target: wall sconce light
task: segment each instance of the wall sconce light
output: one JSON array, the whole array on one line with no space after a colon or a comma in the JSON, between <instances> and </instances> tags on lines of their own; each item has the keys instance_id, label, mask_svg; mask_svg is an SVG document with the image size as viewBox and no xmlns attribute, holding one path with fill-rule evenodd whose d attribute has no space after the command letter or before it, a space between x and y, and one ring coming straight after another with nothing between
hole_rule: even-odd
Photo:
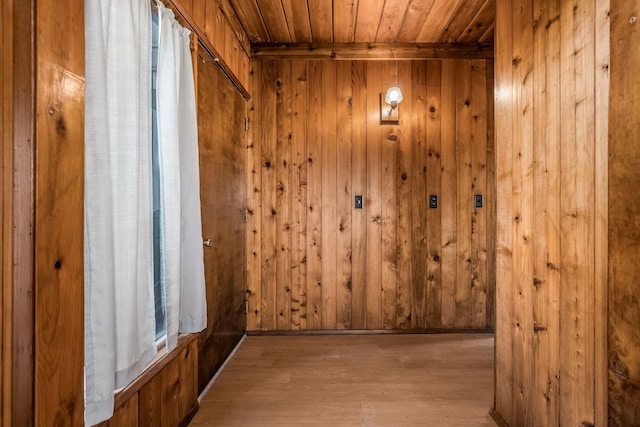
<instances>
[{"instance_id":1,"label":"wall sconce light","mask_svg":"<svg viewBox=\"0 0 640 427\"><path fill-rule=\"evenodd\" d=\"M380 120L381 124L395 124L399 123L399 114L398 105L403 99L402 93L400 88L395 86L388 89L384 98L384 103L382 99L382 94L380 94L380 101L381 105L380 112Z\"/></svg>"}]
</instances>

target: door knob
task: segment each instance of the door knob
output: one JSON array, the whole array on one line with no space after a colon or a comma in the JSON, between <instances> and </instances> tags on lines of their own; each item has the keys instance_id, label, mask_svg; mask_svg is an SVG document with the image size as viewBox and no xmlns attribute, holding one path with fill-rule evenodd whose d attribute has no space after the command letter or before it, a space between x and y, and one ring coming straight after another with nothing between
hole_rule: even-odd
<instances>
[{"instance_id":1,"label":"door knob","mask_svg":"<svg viewBox=\"0 0 640 427\"><path fill-rule=\"evenodd\" d=\"M203 243L204 246L211 247L213 246L213 243L211 239L206 239L208 240L204 240Z\"/></svg>"}]
</instances>

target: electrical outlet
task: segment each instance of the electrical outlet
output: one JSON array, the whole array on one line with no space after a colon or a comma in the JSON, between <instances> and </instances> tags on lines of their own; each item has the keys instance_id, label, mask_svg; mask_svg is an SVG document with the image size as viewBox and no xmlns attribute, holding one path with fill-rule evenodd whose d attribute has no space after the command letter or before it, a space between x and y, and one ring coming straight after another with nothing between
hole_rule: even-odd
<instances>
[{"instance_id":1,"label":"electrical outlet","mask_svg":"<svg viewBox=\"0 0 640 427\"><path fill-rule=\"evenodd\" d=\"M436 195L430 195L429 198L429 208L434 209L438 208L438 196Z\"/></svg>"},{"instance_id":2,"label":"electrical outlet","mask_svg":"<svg viewBox=\"0 0 640 427\"><path fill-rule=\"evenodd\" d=\"M363 207L363 196L361 195L356 195L355 198L355 209L362 209Z\"/></svg>"},{"instance_id":3,"label":"electrical outlet","mask_svg":"<svg viewBox=\"0 0 640 427\"><path fill-rule=\"evenodd\" d=\"M482 208L483 206L483 195L481 194L476 194L475 197L475 208Z\"/></svg>"}]
</instances>

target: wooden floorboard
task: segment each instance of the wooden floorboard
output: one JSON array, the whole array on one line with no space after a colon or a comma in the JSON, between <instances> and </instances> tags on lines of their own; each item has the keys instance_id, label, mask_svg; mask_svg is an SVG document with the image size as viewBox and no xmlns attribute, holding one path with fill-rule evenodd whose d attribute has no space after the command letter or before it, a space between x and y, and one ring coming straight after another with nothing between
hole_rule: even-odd
<instances>
[{"instance_id":1,"label":"wooden floorboard","mask_svg":"<svg viewBox=\"0 0 640 427\"><path fill-rule=\"evenodd\" d=\"M404 426L495 426L488 413L493 401L493 334L443 334L439 335L392 335L260 336L248 336L202 400L200 407L190 426Z\"/></svg>"}]
</instances>

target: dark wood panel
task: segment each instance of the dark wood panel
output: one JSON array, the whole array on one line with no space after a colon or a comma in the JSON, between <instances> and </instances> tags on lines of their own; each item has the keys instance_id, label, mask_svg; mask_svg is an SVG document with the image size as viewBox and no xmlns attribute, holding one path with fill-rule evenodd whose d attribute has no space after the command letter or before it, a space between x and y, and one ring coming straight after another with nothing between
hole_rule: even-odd
<instances>
[{"instance_id":1,"label":"dark wood panel","mask_svg":"<svg viewBox=\"0 0 640 427\"><path fill-rule=\"evenodd\" d=\"M34 1L9 1L2 4L2 65L1 69L2 105L0 109L2 116L1 134L2 142L2 221L1 277L2 286L1 331L2 363L0 376L2 385L1 422L7 425L33 425L34 389L34 244L34 169L35 99L34 74L24 71L33 69L35 50Z\"/></svg>"},{"instance_id":2,"label":"dark wood panel","mask_svg":"<svg viewBox=\"0 0 640 427\"><path fill-rule=\"evenodd\" d=\"M260 312L251 312L249 330L424 329L483 329L493 324L486 295L492 292L488 269L495 248L488 244L492 182L487 176L492 110L487 110L492 63L484 60L378 61L325 61L297 59L278 61L257 61L254 68L260 70L253 83L255 100L262 107L252 122L252 141L260 141L261 161L260 169L254 158L248 179L263 186L249 194L248 206L263 208L253 213L252 223L262 222L261 236L249 233L250 254L259 259L250 261L249 270L254 272L257 262L262 265L261 275L252 274L248 287L252 304L261 306ZM405 100L400 105L400 123L380 125L380 97L390 85L402 86ZM475 209L473 204L476 191L484 196L484 207ZM432 194L439 197L438 209L428 209L428 196ZM355 195L364 196L364 209L354 209Z\"/></svg>"},{"instance_id":3,"label":"dark wood panel","mask_svg":"<svg viewBox=\"0 0 640 427\"><path fill-rule=\"evenodd\" d=\"M628 18L637 14L637 2L625 0L611 0L611 7L611 83L609 125L609 257L609 373L609 425L613 427L640 424L640 349L640 331L637 326L640 321L640 305L638 280L640 268L637 262L640 252L637 242L640 235L640 230L637 220L640 216L640 205L635 188L640 181L638 166L640 162L640 148L637 142L640 137L640 124L637 113L639 107L640 83L630 70L636 69L640 63L640 52L634 48L640 40L640 35L634 27L639 25Z\"/></svg>"},{"instance_id":4,"label":"dark wood panel","mask_svg":"<svg viewBox=\"0 0 640 427\"><path fill-rule=\"evenodd\" d=\"M198 392L202 391L240 339L245 329L246 321L244 310L246 276L244 207L245 203L245 137L244 129L245 101L230 82L214 63L198 61L198 124L200 159L200 172L203 239L212 239L213 247L205 247L205 270L208 326L199 336Z\"/></svg>"}]
</instances>

